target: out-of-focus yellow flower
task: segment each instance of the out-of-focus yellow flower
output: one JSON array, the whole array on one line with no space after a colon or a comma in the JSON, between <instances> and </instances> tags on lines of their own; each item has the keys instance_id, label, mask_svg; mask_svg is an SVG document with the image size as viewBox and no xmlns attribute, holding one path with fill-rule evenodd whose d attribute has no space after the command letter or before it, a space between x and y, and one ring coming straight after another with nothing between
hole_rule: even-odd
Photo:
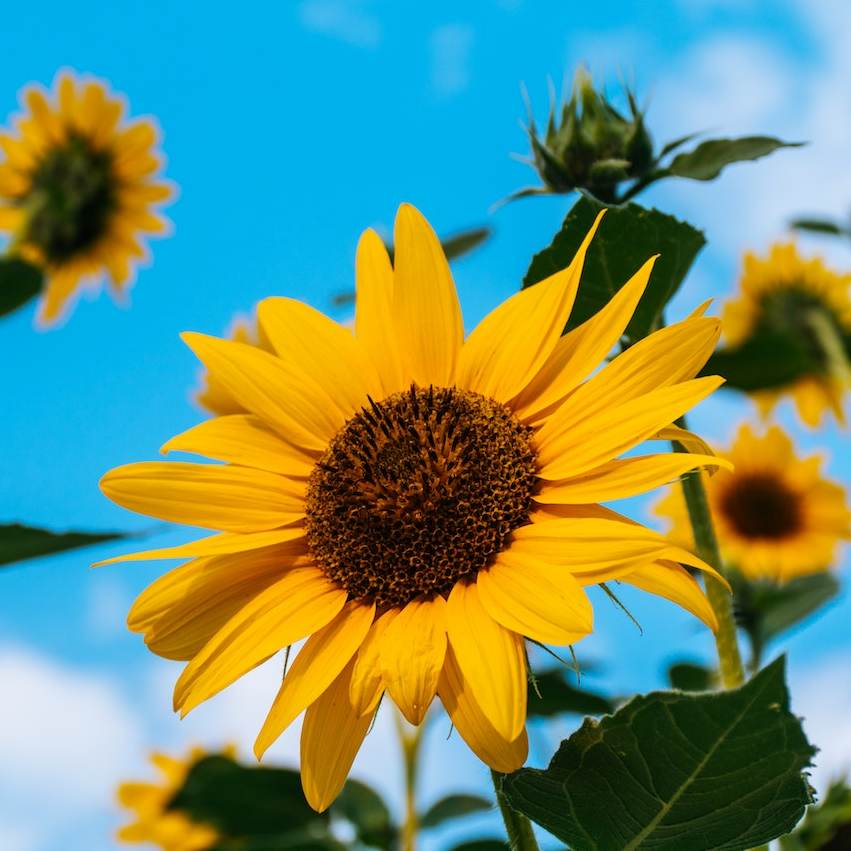
<instances>
[{"instance_id":1,"label":"out-of-focus yellow flower","mask_svg":"<svg viewBox=\"0 0 851 851\"><path fill-rule=\"evenodd\" d=\"M159 753L152 754L150 760L159 772L161 776L158 782L129 781L121 784L118 789L118 800L122 807L132 811L135 820L118 830L117 838L125 844L150 843L158 846L165 851L203 851L212 847L219 839L218 833L210 826L196 823L179 811L167 810L167 805L182 786L191 767L207 754L203 749L195 747L182 759Z\"/></svg>"},{"instance_id":2,"label":"out-of-focus yellow flower","mask_svg":"<svg viewBox=\"0 0 851 851\"><path fill-rule=\"evenodd\" d=\"M834 562L839 542L848 538L850 517L844 489L822 476L820 469L822 460L820 456L799 457L789 437L778 426L772 426L760 437L745 423L740 428L730 451L722 454L733 463L733 470L719 470L714 476L704 476L723 559L750 579L771 579L779 582L828 569ZM680 486L674 486L655 506L656 515L672 521L671 538L679 546L691 547L693 540L685 502Z\"/></svg>"},{"instance_id":3,"label":"out-of-focus yellow flower","mask_svg":"<svg viewBox=\"0 0 851 851\"><path fill-rule=\"evenodd\" d=\"M5 156L0 166L0 228L11 234L11 251L45 268L46 284L39 312L39 321L46 326L56 323L85 284L96 285L106 275L115 298L123 300L131 283L136 262L147 257L143 237L166 232L169 224L155 210L172 196L174 188L156 178L162 162L156 150L159 132L149 118L123 123L124 100L110 93L105 82L78 78L68 71L58 75L53 95L34 85L25 88L22 97L25 113L15 118L13 130L0 133L0 148Z\"/></svg>"},{"instance_id":4,"label":"out-of-focus yellow flower","mask_svg":"<svg viewBox=\"0 0 851 851\"><path fill-rule=\"evenodd\" d=\"M394 268L377 233L366 231L358 247L355 333L296 300L270 297L258 306L259 322L274 351L196 334L184 338L221 385L248 413L211 418L164 446L225 461L225 465L168 462L133 464L110 471L100 486L118 504L162 519L215 529L222 534L181 546L123 558L192 558L153 584L134 604L128 622L160 656L189 661L175 688L175 707L185 714L282 649L307 637L279 692L254 747L261 755L302 712L301 773L307 800L324 811L339 792L385 692L412 724L420 724L437 694L463 739L484 762L500 772L513 771L526 761L526 640L569 646L593 631L593 611L584 586L616 579L672 600L715 628L715 615L697 583L680 563L715 573L699 557L598 504L653 489L690 470L727 463L705 452L619 457L646 440L694 437L670 424L722 384L718 377L696 378L716 344L721 324L698 311L684 321L652 334L598 370L629 322L649 279L654 260L647 261L600 312L563 337L594 225L570 267L502 303L464 340L461 310L448 264L433 229L414 208L403 204L396 219Z\"/></svg>"},{"instance_id":5,"label":"out-of-focus yellow flower","mask_svg":"<svg viewBox=\"0 0 851 851\"><path fill-rule=\"evenodd\" d=\"M832 411L840 422L844 422L843 401L849 386L846 353L835 352L834 360L845 360L838 370L831 361L831 353L825 350L823 334L818 324L828 323L827 331L838 341L851 333L851 274L840 274L828 268L820 258L803 258L793 243L779 243L772 247L767 257L762 258L752 253L745 254L739 295L725 305L723 315L723 333L730 347L744 343L757 327L792 335L811 353L817 369L813 374L802 377L787 387L756 392L753 396L762 414L767 416L781 397L787 394L792 396L801 419L810 427L818 427L826 411Z\"/></svg>"}]
</instances>

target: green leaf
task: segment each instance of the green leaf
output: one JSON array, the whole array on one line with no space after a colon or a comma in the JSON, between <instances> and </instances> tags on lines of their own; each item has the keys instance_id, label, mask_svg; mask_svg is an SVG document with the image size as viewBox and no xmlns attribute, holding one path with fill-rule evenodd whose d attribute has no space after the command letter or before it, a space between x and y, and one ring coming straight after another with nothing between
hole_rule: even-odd
<instances>
[{"instance_id":1,"label":"green leaf","mask_svg":"<svg viewBox=\"0 0 851 851\"><path fill-rule=\"evenodd\" d=\"M170 801L168 808L183 811L195 821L210 824L229 839L280 836L296 831L309 831L313 835L323 839L323 826L327 823L328 815L315 813L304 799L299 773L290 769L276 768L245 767L224 756L208 756L192 766L182 787Z\"/></svg>"},{"instance_id":2,"label":"green leaf","mask_svg":"<svg viewBox=\"0 0 851 851\"><path fill-rule=\"evenodd\" d=\"M566 713L573 713L585 715L601 715L614 712L614 704L605 696L573 686L567 681L563 670L555 668L534 675L534 685L530 683L527 712L530 717L550 717Z\"/></svg>"},{"instance_id":3,"label":"green leaf","mask_svg":"<svg viewBox=\"0 0 851 851\"><path fill-rule=\"evenodd\" d=\"M682 661L670 665L668 669L668 679L672 688L688 692L701 692L711 690L714 686L714 676L713 672L700 664Z\"/></svg>"},{"instance_id":4,"label":"green leaf","mask_svg":"<svg viewBox=\"0 0 851 851\"><path fill-rule=\"evenodd\" d=\"M92 545L102 542L126 537L123 533L93 533L73 532L57 533L44 529L16 524L0 524L0 566L49 555L63 551Z\"/></svg>"},{"instance_id":5,"label":"green leaf","mask_svg":"<svg viewBox=\"0 0 851 851\"><path fill-rule=\"evenodd\" d=\"M581 728L562 744L546 770L522 769L503 778L503 789L512 807L530 817L576 851L634 851L641 848L658 851L730 851L758 846L792 829L812 799L804 772L814 753L797 718L789 712L789 696L784 680L785 661L778 659L738 690L697 695L678 692L659 692L636 697L614 714L599 721L586 719Z\"/></svg>"},{"instance_id":6,"label":"green leaf","mask_svg":"<svg viewBox=\"0 0 851 851\"><path fill-rule=\"evenodd\" d=\"M720 375L726 378L726 387L744 392L781 388L804 376L822 371L822 367L814 359L811 351L795 336L771 331L760 327L740 347L717 350L710 358L701 374L706 375Z\"/></svg>"},{"instance_id":7,"label":"green leaf","mask_svg":"<svg viewBox=\"0 0 851 851\"><path fill-rule=\"evenodd\" d=\"M348 851L348 847L333 837L324 829L318 833L308 830L291 831L287 833L229 840L217 844L209 851Z\"/></svg>"},{"instance_id":8,"label":"green leaf","mask_svg":"<svg viewBox=\"0 0 851 851\"><path fill-rule=\"evenodd\" d=\"M43 283L43 274L40 268L18 258L0 258L0 317L11 313L24 305L40 293Z\"/></svg>"},{"instance_id":9,"label":"green leaf","mask_svg":"<svg viewBox=\"0 0 851 851\"><path fill-rule=\"evenodd\" d=\"M610 207L588 251L576 300L565 330L573 329L599 311L644 263L654 254L660 254L647 288L627 329L627 336L635 342L660 326L664 307L678 289L705 241L703 234L692 226L656 210L630 203L620 207ZM603 205L590 197L582 196L568 213L560 230L548 247L534 257L523 283L526 288L568 266Z\"/></svg>"},{"instance_id":10,"label":"green leaf","mask_svg":"<svg viewBox=\"0 0 851 851\"><path fill-rule=\"evenodd\" d=\"M756 160L768 155L781 148L792 147L799 147L804 143L788 143L773 137L763 136L751 136L732 139L717 139L704 141L691 151L678 154L665 170L669 175L704 181L715 179L727 165L739 162Z\"/></svg>"},{"instance_id":11,"label":"green leaf","mask_svg":"<svg viewBox=\"0 0 851 851\"><path fill-rule=\"evenodd\" d=\"M345 785L341 793L332 805L331 810L332 815L349 821L355 829L356 836L365 845L384 849L393 847L399 829L394 824L389 809L378 793L365 784L350 779Z\"/></svg>"},{"instance_id":12,"label":"green leaf","mask_svg":"<svg viewBox=\"0 0 851 851\"><path fill-rule=\"evenodd\" d=\"M849 235L848 230L833 221L821 219L803 218L799 218L791 221L789 224L794 229L829 235Z\"/></svg>"},{"instance_id":13,"label":"green leaf","mask_svg":"<svg viewBox=\"0 0 851 851\"><path fill-rule=\"evenodd\" d=\"M486 811L491 809L493 805L491 801L478 796L462 794L457 794L444 797L433 804L422 817L420 823L422 828L427 829L437 827L446 821L462 817L473 813Z\"/></svg>"},{"instance_id":14,"label":"green leaf","mask_svg":"<svg viewBox=\"0 0 851 851\"><path fill-rule=\"evenodd\" d=\"M780 848L784 851L847 851L851 846L851 790L845 780L838 780L831 784L821 802L817 805L809 808L806 817L791 835L780 838Z\"/></svg>"},{"instance_id":15,"label":"green leaf","mask_svg":"<svg viewBox=\"0 0 851 851\"><path fill-rule=\"evenodd\" d=\"M471 252L489 239L492 234L491 228L484 226L461 231L441 239L442 246L448 260L455 260Z\"/></svg>"},{"instance_id":16,"label":"green leaf","mask_svg":"<svg viewBox=\"0 0 851 851\"><path fill-rule=\"evenodd\" d=\"M765 644L810 616L838 595L840 588L839 581L832 573L825 571L807 576L799 577L783 584L768 582L751 582L737 573L733 578L737 619L742 627L753 634L761 644Z\"/></svg>"},{"instance_id":17,"label":"green leaf","mask_svg":"<svg viewBox=\"0 0 851 851\"><path fill-rule=\"evenodd\" d=\"M506 842L496 839L480 839L462 843L454 847L451 851L510 851L509 846Z\"/></svg>"}]
</instances>

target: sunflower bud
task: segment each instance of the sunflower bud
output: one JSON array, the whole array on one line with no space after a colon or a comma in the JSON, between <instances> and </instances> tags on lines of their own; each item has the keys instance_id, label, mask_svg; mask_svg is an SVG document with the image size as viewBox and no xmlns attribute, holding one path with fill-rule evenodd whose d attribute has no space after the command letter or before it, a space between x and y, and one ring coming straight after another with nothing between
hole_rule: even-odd
<instances>
[{"instance_id":1,"label":"sunflower bud","mask_svg":"<svg viewBox=\"0 0 851 851\"><path fill-rule=\"evenodd\" d=\"M615 202L617 185L626 180L639 179L650 171L654 163L653 143L645 125L643 112L639 108L632 93L626 90L629 112L626 118L594 86L589 72L581 67L576 73L570 100L562 104L559 117L555 104L550 113L546 133L539 137L534 121L530 119L529 134L534 164L548 192L563 193L584 189L605 202Z\"/></svg>"}]
</instances>

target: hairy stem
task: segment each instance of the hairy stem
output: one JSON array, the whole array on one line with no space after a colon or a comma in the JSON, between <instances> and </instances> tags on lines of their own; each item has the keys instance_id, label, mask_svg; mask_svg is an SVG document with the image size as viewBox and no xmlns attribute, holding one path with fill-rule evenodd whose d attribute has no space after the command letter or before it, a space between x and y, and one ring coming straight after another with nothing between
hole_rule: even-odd
<instances>
[{"instance_id":1,"label":"hairy stem","mask_svg":"<svg viewBox=\"0 0 851 851\"><path fill-rule=\"evenodd\" d=\"M501 776L498 772L491 771L492 779L499 808L505 825L510 851L539 851L539 847L528 818L512 809L502 791Z\"/></svg>"}]
</instances>

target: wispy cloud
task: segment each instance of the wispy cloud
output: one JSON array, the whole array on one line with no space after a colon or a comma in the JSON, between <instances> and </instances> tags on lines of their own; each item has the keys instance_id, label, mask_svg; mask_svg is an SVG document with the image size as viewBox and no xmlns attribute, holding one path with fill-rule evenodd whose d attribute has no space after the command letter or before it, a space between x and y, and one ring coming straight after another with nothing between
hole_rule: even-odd
<instances>
[{"instance_id":1,"label":"wispy cloud","mask_svg":"<svg viewBox=\"0 0 851 851\"><path fill-rule=\"evenodd\" d=\"M447 24L433 31L430 42L431 58L431 82L433 91L440 97L450 97L461 93L469 86L471 77L470 63L474 37L472 28L464 24Z\"/></svg>"},{"instance_id":2,"label":"wispy cloud","mask_svg":"<svg viewBox=\"0 0 851 851\"><path fill-rule=\"evenodd\" d=\"M379 20L365 8L365 4L356 0L304 0L299 7L300 20L305 28L362 48L374 48L381 42L382 28Z\"/></svg>"}]
</instances>

